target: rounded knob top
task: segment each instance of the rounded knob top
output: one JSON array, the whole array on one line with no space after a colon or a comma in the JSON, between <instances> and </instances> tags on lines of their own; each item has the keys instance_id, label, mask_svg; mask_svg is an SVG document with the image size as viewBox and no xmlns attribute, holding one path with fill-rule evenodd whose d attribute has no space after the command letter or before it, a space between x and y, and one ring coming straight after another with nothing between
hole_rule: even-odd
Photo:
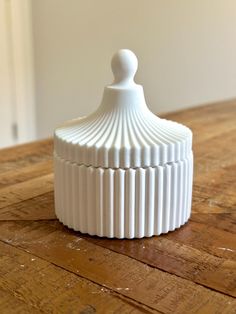
<instances>
[{"instance_id":1,"label":"rounded knob top","mask_svg":"<svg viewBox=\"0 0 236 314\"><path fill-rule=\"evenodd\" d=\"M138 66L138 61L136 55L130 50L126 49L122 49L117 52L114 55L111 61L111 65L112 71L114 75L114 80L113 85L127 85L134 84L133 80L137 70Z\"/></svg>"}]
</instances>

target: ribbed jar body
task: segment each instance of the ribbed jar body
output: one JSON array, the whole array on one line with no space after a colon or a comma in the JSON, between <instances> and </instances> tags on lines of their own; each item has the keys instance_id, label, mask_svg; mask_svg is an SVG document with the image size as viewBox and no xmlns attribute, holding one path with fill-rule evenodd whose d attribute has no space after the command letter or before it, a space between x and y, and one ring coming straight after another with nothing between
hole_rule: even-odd
<instances>
[{"instance_id":1,"label":"ribbed jar body","mask_svg":"<svg viewBox=\"0 0 236 314\"><path fill-rule=\"evenodd\" d=\"M103 237L116 238L136 238L149 237L174 230L188 221L191 211L193 172L193 155L191 151L188 157L182 160L154 167L119 169L97 167L81 165L62 159L54 152L55 180L55 202L56 214L59 220L69 227L81 232Z\"/></svg>"}]
</instances>

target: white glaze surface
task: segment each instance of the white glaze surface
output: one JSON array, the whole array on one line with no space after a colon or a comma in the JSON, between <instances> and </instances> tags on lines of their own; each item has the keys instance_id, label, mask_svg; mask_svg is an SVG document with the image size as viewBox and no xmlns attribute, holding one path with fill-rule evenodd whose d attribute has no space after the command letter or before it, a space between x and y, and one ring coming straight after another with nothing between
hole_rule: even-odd
<instances>
[{"instance_id":1,"label":"white glaze surface","mask_svg":"<svg viewBox=\"0 0 236 314\"><path fill-rule=\"evenodd\" d=\"M192 153L188 159L163 166L133 169L108 169L88 167L65 161L57 156L54 156L55 164L55 172L56 214L60 221L69 227L79 231L93 235L121 238L148 237L161 234L178 228L186 222L190 216L191 206L192 186L193 164Z\"/></svg>"},{"instance_id":2,"label":"white glaze surface","mask_svg":"<svg viewBox=\"0 0 236 314\"><path fill-rule=\"evenodd\" d=\"M161 234L178 228L186 222L190 216L191 208L193 173L192 134L190 129L178 123L158 118L147 107L145 100L142 86L136 84L133 79L137 68L137 58L130 50L119 50L112 59L112 68L114 75L114 81L112 85L105 87L102 102L98 109L89 116L69 121L55 131L54 143L55 183L55 202L56 214L61 222L71 228L84 233L112 238L135 238L148 237Z\"/></svg>"},{"instance_id":3,"label":"white glaze surface","mask_svg":"<svg viewBox=\"0 0 236 314\"><path fill-rule=\"evenodd\" d=\"M112 85L105 87L103 97L101 104L97 110L89 116L74 120L56 129L55 134L55 150L59 156L66 160L89 166L109 168L120 168L153 167L167 163L177 161L188 157L192 147L192 133L190 129L178 123L159 118L150 111L147 106L145 100L142 86L136 84L133 80L137 67L137 60L130 51L120 50L112 59L112 66L115 78Z\"/></svg>"}]
</instances>

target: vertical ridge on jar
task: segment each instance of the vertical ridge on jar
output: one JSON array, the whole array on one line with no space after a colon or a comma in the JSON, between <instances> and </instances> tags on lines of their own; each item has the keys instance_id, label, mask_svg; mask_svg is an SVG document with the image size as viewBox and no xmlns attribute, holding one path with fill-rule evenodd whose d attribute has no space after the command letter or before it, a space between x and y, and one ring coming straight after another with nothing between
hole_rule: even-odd
<instances>
[{"instance_id":1,"label":"vertical ridge on jar","mask_svg":"<svg viewBox=\"0 0 236 314\"><path fill-rule=\"evenodd\" d=\"M191 153L190 156L189 163L190 171L188 179L188 191L189 195L188 200L188 211L187 218L188 220L191 214L192 197L193 180L193 153Z\"/></svg>"},{"instance_id":2,"label":"vertical ridge on jar","mask_svg":"<svg viewBox=\"0 0 236 314\"><path fill-rule=\"evenodd\" d=\"M80 167L76 167L78 166L75 164L73 164L72 183L73 185L74 183L73 192L73 205L72 203L73 217L74 221L73 222L73 228L76 230L80 230L80 219L79 212L80 214L79 199L79 181Z\"/></svg>"},{"instance_id":3,"label":"vertical ridge on jar","mask_svg":"<svg viewBox=\"0 0 236 314\"><path fill-rule=\"evenodd\" d=\"M86 172L87 176L87 187L86 192L87 202L87 232L91 235L95 235L96 233L96 211L95 213L96 205L96 201L95 203L96 197L96 180L94 180L94 173L95 175L97 169L91 168L93 167L88 167ZM92 191L92 196L91 194Z\"/></svg>"},{"instance_id":4,"label":"vertical ridge on jar","mask_svg":"<svg viewBox=\"0 0 236 314\"><path fill-rule=\"evenodd\" d=\"M156 172L156 204L155 209L156 215L156 219L155 224L156 222L156 227L155 234L158 235L162 233L162 226L163 208L163 188L164 182L163 167L157 167Z\"/></svg>"},{"instance_id":5,"label":"vertical ridge on jar","mask_svg":"<svg viewBox=\"0 0 236 314\"><path fill-rule=\"evenodd\" d=\"M183 208L183 163L184 162L180 161L178 166L179 168L178 189L178 193L179 197L178 199L177 214L176 227L179 228L181 224L181 216Z\"/></svg>"},{"instance_id":6,"label":"vertical ridge on jar","mask_svg":"<svg viewBox=\"0 0 236 314\"><path fill-rule=\"evenodd\" d=\"M187 208L188 192L188 185L189 169L189 162L186 162L185 160L184 165L185 172L184 183L184 207L183 218L182 223L184 224L185 220L186 222L187 216Z\"/></svg>"},{"instance_id":7,"label":"vertical ridge on jar","mask_svg":"<svg viewBox=\"0 0 236 314\"><path fill-rule=\"evenodd\" d=\"M172 170L171 187L172 194L170 208L171 208L170 221L170 229L171 231L175 229L176 223L176 217L177 203L178 197L177 193L178 189L178 180L177 182L178 176L178 165L174 163L172 166Z\"/></svg>"},{"instance_id":8,"label":"vertical ridge on jar","mask_svg":"<svg viewBox=\"0 0 236 314\"><path fill-rule=\"evenodd\" d=\"M104 169L97 169L96 174L96 192L95 190L96 198L96 232L98 236L102 236L104 233L104 225L103 220L105 216L104 213L104 201L103 197L104 189Z\"/></svg>"},{"instance_id":9,"label":"vertical ridge on jar","mask_svg":"<svg viewBox=\"0 0 236 314\"><path fill-rule=\"evenodd\" d=\"M87 184L86 169L86 167L82 165L82 166L79 167L79 187L78 185L79 193L79 203L78 207L79 213L79 230L82 232L86 233L87 231L87 215L86 190L85 188Z\"/></svg>"},{"instance_id":10,"label":"vertical ridge on jar","mask_svg":"<svg viewBox=\"0 0 236 314\"><path fill-rule=\"evenodd\" d=\"M125 236L128 238L134 238L135 236L135 181L136 171L133 169L128 169L125 176Z\"/></svg>"},{"instance_id":11,"label":"vertical ridge on jar","mask_svg":"<svg viewBox=\"0 0 236 314\"><path fill-rule=\"evenodd\" d=\"M54 168L54 196L55 212L57 217L61 216L60 215L60 182L61 182L60 177L60 171L59 162L57 158L54 158L53 166Z\"/></svg>"},{"instance_id":12,"label":"vertical ridge on jar","mask_svg":"<svg viewBox=\"0 0 236 314\"><path fill-rule=\"evenodd\" d=\"M65 223L66 225L67 223L67 214L66 216L67 210L67 205L66 201L67 199L66 180L66 175L67 171L66 162L62 164L63 171L62 172L63 182L64 180L62 187L62 197L63 195L62 201L63 199L62 204L62 217L61 217Z\"/></svg>"},{"instance_id":13,"label":"vertical ridge on jar","mask_svg":"<svg viewBox=\"0 0 236 314\"><path fill-rule=\"evenodd\" d=\"M114 227L115 237L119 238L123 238L124 236L124 207L125 201L124 203L125 191L125 170L121 169L117 169L115 172L114 179Z\"/></svg>"},{"instance_id":14,"label":"vertical ridge on jar","mask_svg":"<svg viewBox=\"0 0 236 314\"><path fill-rule=\"evenodd\" d=\"M145 232L144 228L145 224L145 188L146 190L145 184L145 180L146 170L141 168L139 168L135 171L137 171L136 182L136 204L135 208L136 224L136 237L140 238L145 236L144 235L144 231Z\"/></svg>"},{"instance_id":15,"label":"vertical ridge on jar","mask_svg":"<svg viewBox=\"0 0 236 314\"><path fill-rule=\"evenodd\" d=\"M170 206L171 188L171 167L170 165L166 165L163 178L163 205L162 224L162 231L163 233L167 233L169 231L170 219Z\"/></svg>"},{"instance_id":16,"label":"vertical ridge on jar","mask_svg":"<svg viewBox=\"0 0 236 314\"><path fill-rule=\"evenodd\" d=\"M105 210L105 214L106 220L105 225L106 223L105 234L108 237L113 237L114 235L114 170L112 169L106 169L105 172L105 184L104 188L106 205Z\"/></svg>"},{"instance_id":17,"label":"vertical ridge on jar","mask_svg":"<svg viewBox=\"0 0 236 314\"><path fill-rule=\"evenodd\" d=\"M147 179L146 186L146 191L145 196L146 200L145 205L146 210L145 227L145 236L149 237L153 235L154 233L154 216L155 196L155 169L153 168L148 168L146 171L146 181Z\"/></svg>"}]
</instances>

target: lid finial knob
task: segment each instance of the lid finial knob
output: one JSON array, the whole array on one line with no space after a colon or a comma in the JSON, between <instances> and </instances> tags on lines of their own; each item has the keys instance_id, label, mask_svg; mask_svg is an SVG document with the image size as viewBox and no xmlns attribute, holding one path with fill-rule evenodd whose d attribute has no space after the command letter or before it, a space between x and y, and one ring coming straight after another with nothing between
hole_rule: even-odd
<instances>
[{"instance_id":1,"label":"lid finial knob","mask_svg":"<svg viewBox=\"0 0 236 314\"><path fill-rule=\"evenodd\" d=\"M137 70L138 66L138 61L136 55L130 50L126 49L122 49L115 53L115 54L112 59L111 62L112 71L114 75L114 80L113 85L117 85L128 86L133 85L135 84L133 80Z\"/></svg>"}]
</instances>

